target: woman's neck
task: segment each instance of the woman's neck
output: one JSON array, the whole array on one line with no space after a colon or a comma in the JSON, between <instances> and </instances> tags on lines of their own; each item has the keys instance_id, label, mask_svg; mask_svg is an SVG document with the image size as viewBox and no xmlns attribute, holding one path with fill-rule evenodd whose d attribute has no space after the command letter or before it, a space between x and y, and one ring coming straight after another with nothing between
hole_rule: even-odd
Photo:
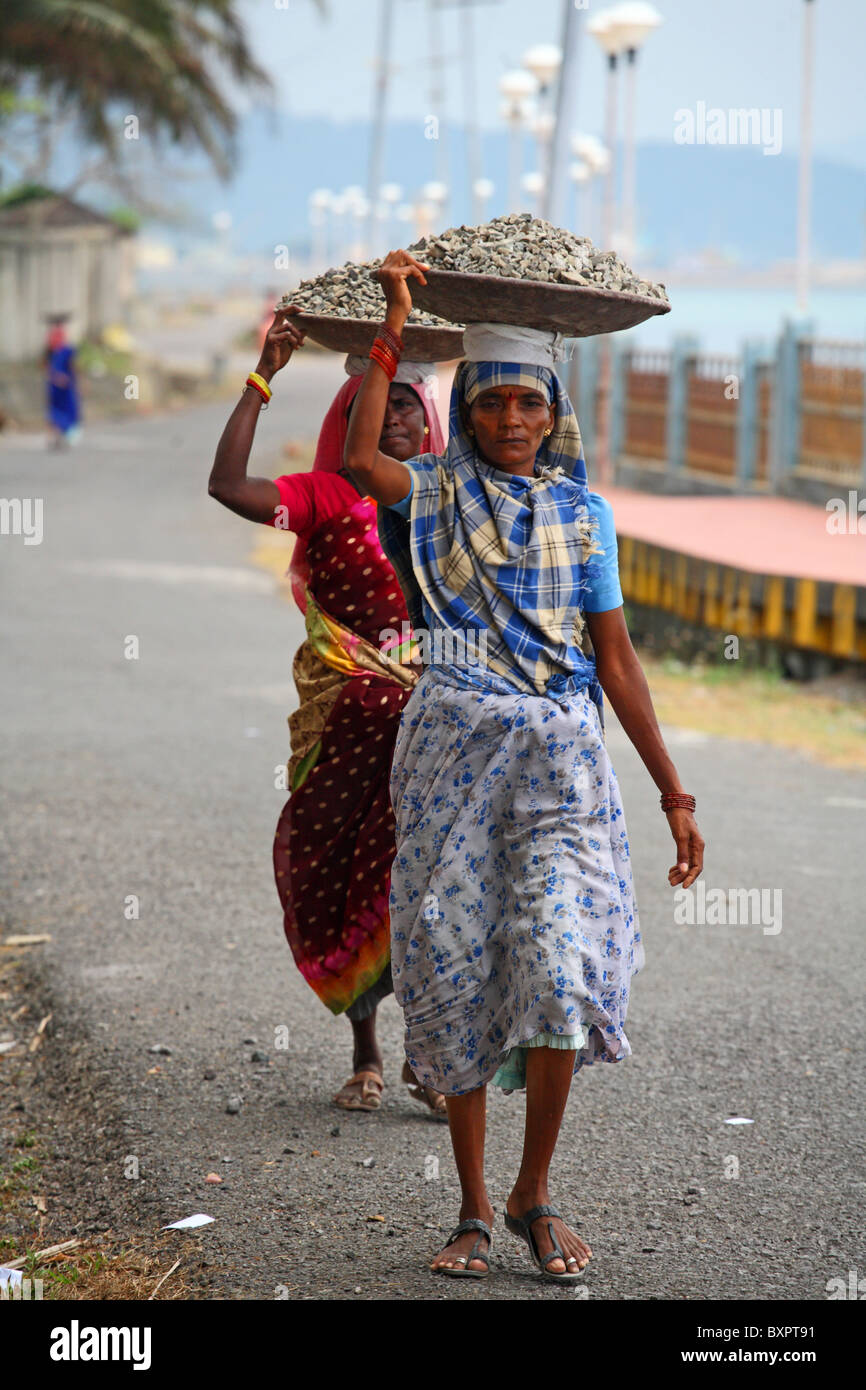
<instances>
[{"instance_id":1,"label":"woman's neck","mask_svg":"<svg viewBox=\"0 0 866 1390\"><path fill-rule=\"evenodd\" d=\"M482 462L498 471L512 475L527 476L533 476L535 462L534 458L521 463L505 464L496 463L489 459L479 450L479 456Z\"/></svg>"}]
</instances>

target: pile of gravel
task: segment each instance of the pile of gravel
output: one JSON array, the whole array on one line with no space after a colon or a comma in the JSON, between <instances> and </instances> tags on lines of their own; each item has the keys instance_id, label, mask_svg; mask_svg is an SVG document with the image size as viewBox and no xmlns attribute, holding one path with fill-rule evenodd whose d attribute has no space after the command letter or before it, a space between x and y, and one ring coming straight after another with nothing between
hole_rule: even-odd
<instances>
[{"instance_id":1,"label":"pile of gravel","mask_svg":"<svg viewBox=\"0 0 866 1390\"><path fill-rule=\"evenodd\" d=\"M612 290L669 301L664 285L642 280L613 252L600 252L589 238L577 236L542 219L533 218L528 212L494 218L481 226L452 228L436 236L424 237L406 249L432 269L473 273Z\"/></svg>"},{"instance_id":2,"label":"pile of gravel","mask_svg":"<svg viewBox=\"0 0 866 1390\"><path fill-rule=\"evenodd\" d=\"M386 305L383 289L374 274L382 262L378 258L364 263L347 262L341 267L329 269L318 276L301 282L297 289L284 296L277 307L283 308L293 303L306 313L354 319L380 321L384 316ZM406 322L411 326L443 328L464 327L414 306Z\"/></svg>"},{"instance_id":3,"label":"pile of gravel","mask_svg":"<svg viewBox=\"0 0 866 1390\"><path fill-rule=\"evenodd\" d=\"M613 252L600 252L588 237L580 237L526 212L495 218L477 227L460 226L430 237L423 237L406 249L435 270L457 271L578 286L597 287L669 301L664 285L642 280ZM372 321L381 320L385 307L384 295L375 273L382 262L380 257L363 263L348 262L305 281L280 301L279 309L293 303L306 313ZM409 325L443 328L464 327L414 306L408 318Z\"/></svg>"}]
</instances>

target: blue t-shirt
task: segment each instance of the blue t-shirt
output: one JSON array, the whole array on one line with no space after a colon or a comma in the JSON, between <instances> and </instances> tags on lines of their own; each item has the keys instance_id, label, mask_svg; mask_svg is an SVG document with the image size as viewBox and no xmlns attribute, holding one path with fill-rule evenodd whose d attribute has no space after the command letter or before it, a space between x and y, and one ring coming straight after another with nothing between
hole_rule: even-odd
<instances>
[{"instance_id":1,"label":"blue t-shirt","mask_svg":"<svg viewBox=\"0 0 866 1390\"><path fill-rule=\"evenodd\" d=\"M609 611L623 605L623 597L619 580L617 542L612 509L608 501L599 494L588 492L586 498L589 514L598 521L597 542L604 547L604 554L592 554L591 563L598 566L598 575L588 579L588 586L581 596L581 606L583 611L592 613ZM390 509L409 520L414 478L410 477L410 487L405 497L398 502L390 505ZM426 614L428 605L423 604Z\"/></svg>"}]
</instances>

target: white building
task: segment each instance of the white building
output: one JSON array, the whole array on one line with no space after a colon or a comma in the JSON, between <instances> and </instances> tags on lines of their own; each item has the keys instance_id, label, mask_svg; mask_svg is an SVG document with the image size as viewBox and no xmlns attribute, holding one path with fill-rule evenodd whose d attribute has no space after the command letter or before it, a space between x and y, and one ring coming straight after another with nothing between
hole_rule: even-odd
<instances>
[{"instance_id":1,"label":"white building","mask_svg":"<svg viewBox=\"0 0 866 1390\"><path fill-rule=\"evenodd\" d=\"M75 341L84 338L98 339L107 324L126 323L134 288L133 236L107 217L61 195L35 197L8 207L0 207L0 361L22 361L38 356L44 347L47 314L69 314L69 335Z\"/></svg>"}]
</instances>

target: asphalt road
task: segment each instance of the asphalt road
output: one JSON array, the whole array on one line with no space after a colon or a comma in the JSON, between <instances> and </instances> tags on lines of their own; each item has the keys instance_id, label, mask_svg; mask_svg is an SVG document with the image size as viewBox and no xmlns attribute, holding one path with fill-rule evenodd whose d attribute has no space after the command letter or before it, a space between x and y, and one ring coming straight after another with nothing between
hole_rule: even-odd
<instances>
[{"instance_id":1,"label":"asphalt road","mask_svg":"<svg viewBox=\"0 0 866 1390\"><path fill-rule=\"evenodd\" d=\"M834 772L775 749L689 734L689 708L668 737L708 841L706 886L781 890L782 930L766 934L760 925L678 925L666 876L673 850L653 785L611 716L609 739L624 795L648 965L634 984L628 1027L634 1056L621 1065L587 1068L575 1082L552 1174L555 1200L589 1240L595 1256L579 1292L541 1286L523 1248L498 1223L493 1246L494 1275L483 1284L432 1278L425 1266L456 1218L459 1196L446 1128L423 1111L400 1084L401 1024L393 999L380 1010L388 1087L377 1115L341 1114L328 1101L349 1072L349 1025L327 1013L295 971L282 931L270 860L273 830L285 795L274 787L275 769L287 758L292 655L303 633L300 618L267 574L248 563L255 530L206 497L206 478L227 408L210 406L167 417L94 427L75 453L45 453L36 441L0 441L0 496L44 498L44 540L1 535L4 930L52 934L38 954L55 1015L48 1050L65 1074L77 1125L58 1125L52 1233L152 1229L199 1211L217 1218L197 1235L215 1295L235 1298L642 1299L826 1299L828 1280L866 1274L858 1214L863 1198L863 925L866 777ZM336 366L312 359L285 372L262 424L251 471L275 475L283 440L311 436L341 376ZM501 1210L519 1159L522 1100L491 1094L488 1151L490 1196ZM124 915L131 894L140 902L137 921ZM129 637L138 638L137 660L123 654ZM239 1115L226 1113L229 1098L243 1098Z\"/></svg>"}]
</instances>

